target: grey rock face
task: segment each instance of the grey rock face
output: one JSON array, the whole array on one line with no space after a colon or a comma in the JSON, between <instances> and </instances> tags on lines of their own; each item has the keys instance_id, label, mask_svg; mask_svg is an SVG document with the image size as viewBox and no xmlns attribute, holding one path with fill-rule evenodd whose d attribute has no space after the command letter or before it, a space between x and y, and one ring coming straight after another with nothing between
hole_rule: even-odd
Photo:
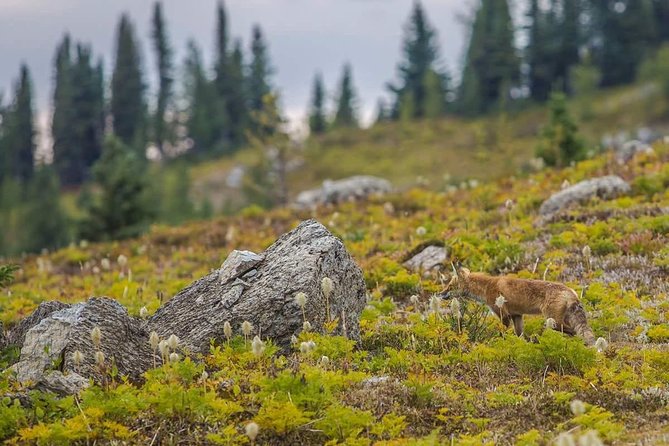
<instances>
[{"instance_id":1,"label":"grey rock face","mask_svg":"<svg viewBox=\"0 0 669 446\"><path fill-rule=\"evenodd\" d=\"M69 307L69 305L67 304L55 301L47 301L39 304L38 308L30 315L17 324L17 325L10 330L7 336L7 344L12 345L19 346L23 345L25 336L28 331L51 314L55 312Z\"/></svg>"},{"instance_id":2,"label":"grey rock face","mask_svg":"<svg viewBox=\"0 0 669 446\"><path fill-rule=\"evenodd\" d=\"M265 258L250 251L244 251L234 250L229 255L224 262L219 271L219 280L224 284L232 279L237 278L252 269Z\"/></svg>"},{"instance_id":3,"label":"grey rock face","mask_svg":"<svg viewBox=\"0 0 669 446\"><path fill-rule=\"evenodd\" d=\"M402 264L412 272L424 271L428 271L441 265L447 260L447 253L446 248L438 246L427 246L427 247Z\"/></svg>"},{"instance_id":4,"label":"grey rock face","mask_svg":"<svg viewBox=\"0 0 669 446\"><path fill-rule=\"evenodd\" d=\"M262 254L263 259L253 266L253 273L223 283L215 272L191 284L160 308L148 322L149 330L154 330L163 338L175 333L189 350L206 353L212 340L224 340L223 327L226 321L231 324L235 333L239 334L242 322L249 321L254 325L253 333L272 340L278 345L288 348L291 336L301 330L303 321L302 310L294 300L295 293L303 292L308 296L305 308L306 318L315 330L321 330L328 319L339 319L336 332L354 339L359 339L359 316L365 305L365 285L361 271L345 249L343 243L318 222L310 219L280 238ZM334 290L327 300L323 293L320 283L325 276L334 282Z\"/></svg>"},{"instance_id":5,"label":"grey rock face","mask_svg":"<svg viewBox=\"0 0 669 446\"><path fill-rule=\"evenodd\" d=\"M392 186L390 182L381 178L370 176L355 176L335 181L326 180L321 188L304 191L299 194L295 201L294 206L298 208L307 209L313 208L319 205L328 204L334 204L347 201L363 199L373 194L384 194L392 191Z\"/></svg>"},{"instance_id":6,"label":"grey rock face","mask_svg":"<svg viewBox=\"0 0 669 446\"><path fill-rule=\"evenodd\" d=\"M559 211L573 204L584 202L592 198L597 197L604 199L612 199L630 192L631 189L628 183L618 176L605 176L580 182L572 186L570 186L554 194L542 204L539 211L542 216L547 216Z\"/></svg>"}]
</instances>

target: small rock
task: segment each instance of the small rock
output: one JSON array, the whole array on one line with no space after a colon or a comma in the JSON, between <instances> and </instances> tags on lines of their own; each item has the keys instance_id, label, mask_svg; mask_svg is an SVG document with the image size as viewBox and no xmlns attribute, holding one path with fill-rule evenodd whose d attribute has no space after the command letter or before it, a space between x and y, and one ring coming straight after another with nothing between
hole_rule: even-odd
<instances>
[{"instance_id":1,"label":"small rock","mask_svg":"<svg viewBox=\"0 0 669 446\"><path fill-rule=\"evenodd\" d=\"M89 380L76 373L72 372L65 374L59 371L52 371L42 377L36 387L38 390L53 392L60 395L67 395L76 394L87 388L90 384Z\"/></svg>"},{"instance_id":2,"label":"small rock","mask_svg":"<svg viewBox=\"0 0 669 446\"><path fill-rule=\"evenodd\" d=\"M219 279L223 284L229 282L231 279L239 277L256 266L262 261L264 257L249 251L233 250L226 259L219 270Z\"/></svg>"},{"instance_id":3,"label":"small rock","mask_svg":"<svg viewBox=\"0 0 669 446\"><path fill-rule=\"evenodd\" d=\"M559 211L573 204L584 202L592 198L597 197L604 199L612 199L630 192L631 189L628 183L618 176L605 176L588 180L582 181L561 191L554 194L542 204L539 211L542 216L547 216Z\"/></svg>"},{"instance_id":4,"label":"small rock","mask_svg":"<svg viewBox=\"0 0 669 446\"><path fill-rule=\"evenodd\" d=\"M373 376L362 381L361 384L362 386L367 387L375 386L376 385L387 382L390 380L390 376Z\"/></svg>"},{"instance_id":5,"label":"small rock","mask_svg":"<svg viewBox=\"0 0 669 446\"><path fill-rule=\"evenodd\" d=\"M640 153L644 153L649 154L655 151L647 144L643 142L636 140L632 140L624 143L620 148L616 149L616 158L619 164L624 164L628 162L633 159L636 155Z\"/></svg>"},{"instance_id":6,"label":"small rock","mask_svg":"<svg viewBox=\"0 0 669 446\"><path fill-rule=\"evenodd\" d=\"M441 265L447 260L447 253L446 248L438 246L429 246L403 263L405 267L414 272L423 271L428 271Z\"/></svg>"},{"instance_id":7,"label":"small rock","mask_svg":"<svg viewBox=\"0 0 669 446\"><path fill-rule=\"evenodd\" d=\"M392 191L392 186L390 182L381 178L370 176L355 176L334 181L328 180L324 181L321 188L304 191L299 194L294 203L294 207L301 209L312 209L320 205L327 204L335 204L350 201L363 199L374 194L384 194Z\"/></svg>"}]
</instances>

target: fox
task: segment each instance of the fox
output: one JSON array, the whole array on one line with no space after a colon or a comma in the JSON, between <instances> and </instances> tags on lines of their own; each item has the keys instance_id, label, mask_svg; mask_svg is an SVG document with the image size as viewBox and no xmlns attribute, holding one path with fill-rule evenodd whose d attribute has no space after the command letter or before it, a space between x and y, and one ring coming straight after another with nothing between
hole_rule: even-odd
<instances>
[{"instance_id":1,"label":"fox","mask_svg":"<svg viewBox=\"0 0 669 446\"><path fill-rule=\"evenodd\" d=\"M453 274L450 281L441 295L446 298L459 297L470 298L487 305L501 320L505 327L509 327L512 322L516 336L522 336L524 328L523 321L523 314L540 314L555 321L553 328L568 335L581 337L587 345L592 346L595 342L594 334L587 322L587 316L576 292L564 284L541 280L522 279L505 276L491 276L485 273L476 272L472 273L468 268L453 265Z\"/></svg>"}]
</instances>

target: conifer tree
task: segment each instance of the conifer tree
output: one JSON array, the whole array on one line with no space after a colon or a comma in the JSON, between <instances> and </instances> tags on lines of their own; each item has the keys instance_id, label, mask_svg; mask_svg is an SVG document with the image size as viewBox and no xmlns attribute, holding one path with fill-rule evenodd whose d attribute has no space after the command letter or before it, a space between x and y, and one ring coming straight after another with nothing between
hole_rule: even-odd
<instances>
[{"instance_id":1,"label":"conifer tree","mask_svg":"<svg viewBox=\"0 0 669 446\"><path fill-rule=\"evenodd\" d=\"M144 169L144 163L140 162L138 153L124 144L115 135L109 135L105 140L102 157L95 165L93 171L93 179L100 193L84 201L84 211L86 216L81 223L80 234L84 239L95 241L99 240L118 239L136 236L142 233L146 228L152 216L152 208L148 200L147 194L148 186Z\"/></svg>"},{"instance_id":2,"label":"conifer tree","mask_svg":"<svg viewBox=\"0 0 669 446\"><path fill-rule=\"evenodd\" d=\"M53 111L51 129L53 144L54 162L59 172L63 184L76 184L81 171L83 171L83 166L76 166L81 160L72 130L73 117L73 92L71 42L70 37L66 34L56 50L54 61L55 69L54 79L55 85L53 97Z\"/></svg>"},{"instance_id":3,"label":"conifer tree","mask_svg":"<svg viewBox=\"0 0 669 446\"><path fill-rule=\"evenodd\" d=\"M336 110L333 122L333 127L358 127L357 108L357 95L353 86L352 71L352 66L348 63L344 65L337 98Z\"/></svg>"},{"instance_id":4,"label":"conifer tree","mask_svg":"<svg viewBox=\"0 0 669 446\"><path fill-rule=\"evenodd\" d=\"M20 181L28 181L34 172L34 156L36 148L35 141L34 119L32 91L32 84L28 68L24 63L20 69L20 76L15 85L14 101L3 115L3 136L3 143L7 165L6 174Z\"/></svg>"},{"instance_id":5,"label":"conifer tree","mask_svg":"<svg viewBox=\"0 0 669 446\"><path fill-rule=\"evenodd\" d=\"M68 243L69 239L67 218L60 202L60 187L57 175L51 166L41 166L36 171L28 186L28 190L26 198L26 206L22 213L21 236L20 251L29 252L38 252L43 249L56 249Z\"/></svg>"},{"instance_id":6,"label":"conifer tree","mask_svg":"<svg viewBox=\"0 0 669 446\"><path fill-rule=\"evenodd\" d=\"M578 133L578 127L571 116L567 108L565 94L560 92L555 92L551 95L550 104L550 118L549 122L542 132L542 141L537 150L537 155L545 160L547 165L561 167L567 166L573 161L582 160L585 156L585 146Z\"/></svg>"},{"instance_id":7,"label":"conifer tree","mask_svg":"<svg viewBox=\"0 0 669 446\"><path fill-rule=\"evenodd\" d=\"M436 33L429 23L425 12L420 1L415 1L410 19L406 27L403 45L403 58L398 67L399 79L399 85L390 85L389 87L396 97L395 102L395 117L399 117L400 109L406 111L410 109L414 118L419 118L425 116L425 110L429 95L427 88L426 81L434 81L429 73L433 72L445 80L445 74L439 72L437 66L439 54L439 50L436 38ZM412 101L410 105L402 106L402 100Z\"/></svg>"},{"instance_id":8,"label":"conifer tree","mask_svg":"<svg viewBox=\"0 0 669 446\"><path fill-rule=\"evenodd\" d=\"M426 118L436 118L445 114L447 107L448 79L444 76L431 69L430 68L425 75L423 82L425 93L424 109L423 114Z\"/></svg>"},{"instance_id":9,"label":"conifer tree","mask_svg":"<svg viewBox=\"0 0 669 446\"><path fill-rule=\"evenodd\" d=\"M162 153L165 140L170 139L166 114L172 98L173 73L172 58L172 50L169 43L162 8L162 3L158 0L154 5L152 23L152 35L153 45L156 57L158 80L158 88L155 112L153 116L153 137L158 148Z\"/></svg>"},{"instance_id":10,"label":"conifer tree","mask_svg":"<svg viewBox=\"0 0 669 446\"><path fill-rule=\"evenodd\" d=\"M517 81L519 77L519 61L514 48L514 30L507 0L482 0L473 20L470 39L465 61L460 94L460 107L462 112L469 115L485 112L497 105L504 96L509 93L503 87Z\"/></svg>"},{"instance_id":11,"label":"conifer tree","mask_svg":"<svg viewBox=\"0 0 669 446\"><path fill-rule=\"evenodd\" d=\"M375 123L376 124L388 121L391 117L386 100L384 98L380 98L377 102L376 114Z\"/></svg>"},{"instance_id":12,"label":"conifer tree","mask_svg":"<svg viewBox=\"0 0 669 446\"><path fill-rule=\"evenodd\" d=\"M214 142L216 149L220 152L229 150L232 144L231 140L232 130L231 117L229 109L229 101L233 88L230 75L231 67L231 63L228 45L228 35L227 14L222 0L218 3L217 10L216 49L214 68L215 77L213 81L213 88L216 99L216 112L213 116L213 127L212 127Z\"/></svg>"},{"instance_id":13,"label":"conifer tree","mask_svg":"<svg viewBox=\"0 0 669 446\"><path fill-rule=\"evenodd\" d=\"M249 66L248 81L249 106L251 111L256 112L263 110L265 102L264 97L272 92L272 90L270 78L273 72L270 62L267 46L260 27L255 25L252 32L251 53L252 58Z\"/></svg>"},{"instance_id":14,"label":"conifer tree","mask_svg":"<svg viewBox=\"0 0 669 446\"><path fill-rule=\"evenodd\" d=\"M310 107L309 124L311 135L321 134L325 132L327 127L327 120L325 112L325 89L323 82L322 76L319 72L315 77L312 91L312 95Z\"/></svg>"},{"instance_id":15,"label":"conifer tree","mask_svg":"<svg viewBox=\"0 0 669 446\"><path fill-rule=\"evenodd\" d=\"M111 83L111 114L113 118L113 125L114 133L125 144L132 147L143 160L146 137L146 107L144 95L145 87L143 82L138 42L136 40L134 28L127 14L123 14L118 25L115 63Z\"/></svg>"},{"instance_id":16,"label":"conifer tree","mask_svg":"<svg viewBox=\"0 0 669 446\"><path fill-rule=\"evenodd\" d=\"M229 138L233 148L241 146L246 140L246 132L248 125L249 118L247 106L247 101L246 88L244 74L244 65L242 45L241 41L237 39L234 44L233 50L230 58L228 78L230 87L227 96L227 113L230 120L230 127Z\"/></svg>"},{"instance_id":17,"label":"conifer tree","mask_svg":"<svg viewBox=\"0 0 669 446\"><path fill-rule=\"evenodd\" d=\"M216 143L215 122L214 117L217 110L217 98L214 85L208 81L204 69L200 51L195 42L191 40L188 45L187 55L185 63L185 86L187 109L187 128L188 136L192 142L192 149L194 154L203 155L212 152Z\"/></svg>"}]
</instances>

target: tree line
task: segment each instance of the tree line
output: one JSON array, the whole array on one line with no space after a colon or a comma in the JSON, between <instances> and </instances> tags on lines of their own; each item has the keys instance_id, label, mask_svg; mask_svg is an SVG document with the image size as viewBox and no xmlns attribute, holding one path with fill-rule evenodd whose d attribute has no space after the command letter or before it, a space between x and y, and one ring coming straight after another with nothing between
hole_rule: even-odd
<instances>
[{"instance_id":1,"label":"tree line","mask_svg":"<svg viewBox=\"0 0 669 446\"><path fill-rule=\"evenodd\" d=\"M178 176L168 180L174 189L162 203L154 197L165 181L147 159L147 154L164 159L227 156L242 148L287 139L277 133L284 122L276 101L272 77L274 73L267 42L259 25L253 27L247 48L240 38L230 38L226 7L221 1L216 9L216 44L212 67L205 66L199 45L190 40L181 69L177 67L161 3L155 2L151 22L151 48L155 55L156 91L149 96L135 25L126 13L121 16L116 29L115 54L110 78L106 80L103 60L95 57L92 48L65 35L56 47L53 62L52 160L39 160L35 139L33 92L28 66L22 65L10 99L0 101L0 222L5 229L0 249L11 239L13 248L30 251L59 246L75 236L92 240L136 235L154 219L173 222L197 214L187 196L188 169L177 168ZM642 63L669 39L669 0L524 0L522 23L514 23L508 0L480 0L470 18L467 50L457 83L440 55L437 33L420 1L415 1L406 25L395 79L387 84L388 97L379 99L376 122L436 118L448 114L469 117L545 101L557 90L568 95L633 82ZM313 136L333 129L359 127L358 100L351 64L344 64L331 113L321 73L315 75L307 122ZM77 206L80 217L73 231L58 203L59 187L80 189ZM267 180L267 168L256 170L254 189ZM46 209L51 218L38 218ZM205 214L211 206L201 205ZM263 189L276 190L270 183Z\"/></svg>"}]
</instances>

